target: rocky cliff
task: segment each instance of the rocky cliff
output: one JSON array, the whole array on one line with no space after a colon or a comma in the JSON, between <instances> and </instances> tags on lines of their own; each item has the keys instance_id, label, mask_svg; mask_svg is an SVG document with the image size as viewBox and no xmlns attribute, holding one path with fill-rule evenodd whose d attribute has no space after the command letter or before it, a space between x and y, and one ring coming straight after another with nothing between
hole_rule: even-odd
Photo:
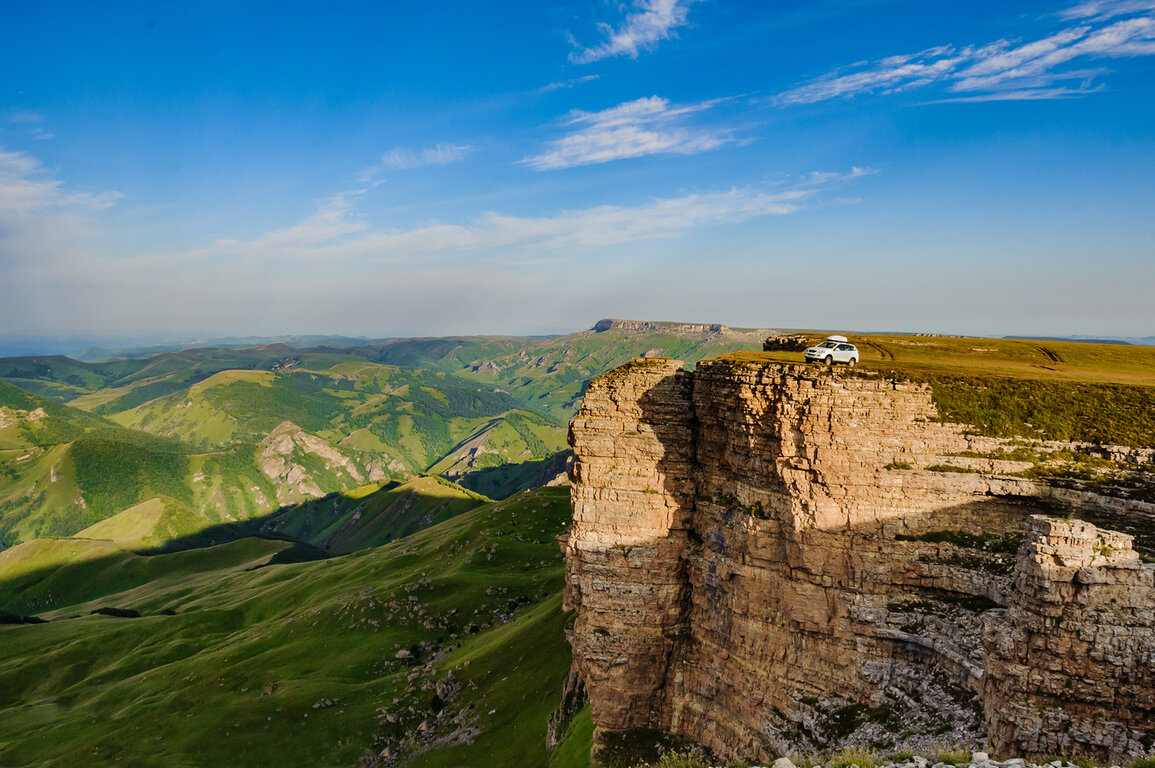
<instances>
[{"instance_id":1,"label":"rocky cliff","mask_svg":"<svg viewBox=\"0 0 1155 768\"><path fill-rule=\"evenodd\" d=\"M1005 441L968 434L966 427L940 422L928 386L806 366L709 361L688 373L680 361L649 359L626 365L592 382L571 428L574 525L562 544L567 558L567 605L578 610L570 641L597 727L595 750L652 729L703 744L722 759L767 760L785 752L858 743L886 749L989 739L997 751L1067 751L1112 758L1142 750L1155 732L1153 566L1141 564L1125 536L1051 518L1101 506L1095 495L1052 488L1023 472L1031 463L1006 459ZM1114 515L1155 517L1154 505L1111 499Z\"/></svg>"}]
</instances>

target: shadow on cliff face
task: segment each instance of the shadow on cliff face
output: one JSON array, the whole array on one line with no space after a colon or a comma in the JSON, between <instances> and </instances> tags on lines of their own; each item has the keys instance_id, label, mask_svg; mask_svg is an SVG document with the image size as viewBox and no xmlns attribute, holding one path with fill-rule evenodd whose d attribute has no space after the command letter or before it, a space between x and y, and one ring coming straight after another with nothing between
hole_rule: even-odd
<instances>
[{"instance_id":1,"label":"shadow on cliff face","mask_svg":"<svg viewBox=\"0 0 1155 768\"><path fill-rule=\"evenodd\" d=\"M1003 605L1012 585L1016 554L1024 538L1023 519L1042 510L1028 499L983 499L907 519L895 518L836 529L796 530L790 519L762 516L730 499L697 500L695 521L703 545L688 556L692 598L686 641L677 648L679 714L674 716L682 732L719 750L726 745L743 745L750 751L725 755L760 760L791 751L862 745L882 750L919 749L952 742L982 744L983 728L977 693L982 670L982 614Z\"/></svg>"},{"instance_id":2,"label":"shadow on cliff face","mask_svg":"<svg viewBox=\"0 0 1155 768\"><path fill-rule=\"evenodd\" d=\"M573 635L574 658L586 681L601 742L616 732L671 731L704 745L724 759L764 760L792 750L860 745L881 749L920 749L951 742L982 743L983 616L1011 596L1025 519L1034 514L1094 517L1095 500L1047 496L1046 485L1019 474L1014 462L991 459L959 427L939 422L928 392L920 387L835 379L818 372L769 370L717 364L680 378L675 364L641 361L593 382L570 434L575 449L574 526L567 547L572 605L580 608Z\"/></svg>"},{"instance_id":3,"label":"shadow on cliff face","mask_svg":"<svg viewBox=\"0 0 1155 768\"><path fill-rule=\"evenodd\" d=\"M680 361L641 359L592 381L569 433L576 455L571 471L574 522L565 545L568 557L567 606L580 608L571 636L576 666L590 694L592 713L600 732L670 732L667 679L673 647L684 631L689 595L685 553L691 542L693 502L694 418L691 400L692 380ZM595 755L607 744L597 737Z\"/></svg>"},{"instance_id":4,"label":"shadow on cliff face","mask_svg":"<svg viewBox=\"0 0 1155 768\"><path fill-rule=\"evenodd\" d=\"M764 760L790 751L861 746L883 751L928 749L957 742L981 748L986 741L980 682L983 672L983 616L1004 606L1014 590L1014 571L1030 515L1083 518L1042 498L989 497L918 514L834 530L796 530L782 521L756 517L750 508L717 500L698 500L681 563L686 578L679 605L669 607L678 617L666 664L649 663L650 673L665 673L650 701L649 727L672 731L728 759ZM639 744L644 727L636 723L629 729L607 728L601 738L605 745ZM594 684L591 696L607 695Z\"/></svg>"}]
</instances>

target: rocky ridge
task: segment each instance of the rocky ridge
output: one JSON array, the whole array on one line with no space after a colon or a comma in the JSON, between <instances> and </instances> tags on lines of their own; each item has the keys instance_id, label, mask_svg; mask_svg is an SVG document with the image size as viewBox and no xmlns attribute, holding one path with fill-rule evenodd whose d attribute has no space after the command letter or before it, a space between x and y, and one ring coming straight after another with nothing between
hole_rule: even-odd
<instances>
[{"instance_id":1,"label":"rocky ridge","mask_svg":"<svg viewBox=\"0 0 1155 768\"><path fill-rule=\"evenodd\" d=\"M908 759L875 763L875 768L1081 768L1076 764L1060 759L1038 763L1028 761L1020 757L1012 757L1001 761L992 759L988 753L980 751L970 752L968 757L957 754L947 755L949 763L941 759L942 755L927 757L920 755L911 755ZM784 757L778 759L768 766L754 766L750 768L804 768L809 763L803 759L799 767L791 758ZM847 768L858 768L857 763L847 763ZM819 764L812 768L822 768ZM1122 768L1116 765L1110 768Z\"/></svg>"},{"instance_id":2,"label":"rocky ridge","mask_svg":"<svg viewBox=\"0 0 1155 768\"><path fill-rule=\"evenodd\" d=\"M999 754L1080 753L1112 761L1147 748L1155 729L1155 615L1154 566L1141 564L1128 536L1053 516L1103 507L1118 516L1155 517L1147 504L1057 488L1022 474L1023 464L1001 458L1006 441L972 435L961 425L940 423L927 385L866 376L844 376L814 367L709 361L690 374L679 361L648 359L626 365L592 382L571 428L573 525L562 546L567 558L567 606L578 611L571 638L575 667L588 693L596 726L595 753L612 736L650 728L689 738L724 759L766 760L777 754L858 743L884 749L925 749L948 742L991 743Z\"/></svg>"}]
</instances>

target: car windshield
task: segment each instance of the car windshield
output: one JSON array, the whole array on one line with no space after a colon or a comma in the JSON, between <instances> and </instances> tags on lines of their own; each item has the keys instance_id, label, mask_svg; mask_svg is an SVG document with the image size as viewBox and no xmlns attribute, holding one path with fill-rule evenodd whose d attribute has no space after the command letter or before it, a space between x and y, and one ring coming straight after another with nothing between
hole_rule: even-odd
<instances>
[{"instance_id":1,"label":"car windshield","mask_svg":"<svg viewBox=\"0 0 1155 768\"><path fill-rule=\"evenodd\" d=\"M837 345L833 342L826 341L818 345L818 348L833 349Z\"/></svg>"}]
</instances>

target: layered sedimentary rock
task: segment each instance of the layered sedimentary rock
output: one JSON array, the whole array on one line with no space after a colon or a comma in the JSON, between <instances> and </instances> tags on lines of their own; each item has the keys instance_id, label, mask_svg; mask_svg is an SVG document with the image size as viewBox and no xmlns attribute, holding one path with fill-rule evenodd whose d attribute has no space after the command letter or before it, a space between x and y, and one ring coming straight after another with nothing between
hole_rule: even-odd
<instances>
[{"instance_id":1,"label":"layered sedimentary rock","mask_svg":"<svg viewBox=\"0 0 1155 768\"><path fill-rule=\"evenodd\" d=\"M645 333L657 332L662 333L697 334L707 333L712 334L728 333L730 329L726 326L721 324L706 324L654 321L643 321L613 318L609 318L598 321L592 329L597 332L603 332L609 330L621 330Z\"/></svg>"},{"instance_id":2,"label":"layered sedimentary rock","mask_svg":"<svg viewBox=\"0 0 1155 768\"><path fill-rule=\"evenodd\" d=\"M987 722L993 742L1018 745L1036 754L1079 753L1111 758L1140 751L1150 744L1155 712L1155 567L1143 566L1131 546L1131 536L1103 530L1081 521L1033 518L1006 610L984 615L983 645L986 670L983 695Z\"/></svg>"},{"instance_id":3,"label":"layered sedimentary rock","mask_svg":"<svg viewBox=\"0 0 1155 768\"><path fill-rule=\"evenodd\" d=\"M589 663L581 669L585 685L606 693L592 699L595 721L613 730L652 727L651 712L663 710L660 698L688 586L682 567L692 522L693 460L692 413L688 406L692 381L680 362L648 361L609 373L591 384L593 394L571 425L571 442L582 445L582 460L571 467L573 518L568 547L574 554L567 570L567 597L570 608L580 608L573 634L575 647Z\"/></svg>"},{"instance_id":4,"label":"layered sedimentary rock","mask_svg":"<svg viewBox=\"0 0 1155 768\"><path fill-rule=\"evenodd\" d=\"M1014 570L1026 518L1064 500L1041 483L1013 474L1030 465L991 458L1000 441L968 435L962 426L940 423L927 386L863 376L844 376L814 367L709 361L690 374L677 360L641 360L593 381L571 429L574 525L563 545L567 556L567 604L578 611L572 634L576 670L585 682L600 737L644 727L671 732L701 743L723 758L767 759L797 748L822 748L851 735L867 743L917 744L922 735L981 741L986 724L999 749L1035 749L1028 715L991 716L1029 677L1038 644L1051 642L1040 595L1020 604L1014 600L1048 588ZM999 625L988 623L986 655L981 641L984 609L1009 605L1003 621L1022 643L998 645ZM1092 734L1066 743L1113 754L1134 748L1106 738L1091 719ZM1153 632L1138 613L1121 618L1134 649ZM1127 723L1136 734L1152 730L1152 707L1141 703ZM1096 659L1115 636L1101 631L1082 651ZM1149 580L1154 569L1134 563L1123 570ZM1133 683L1151 692L1149 678Z\"/></svg>"}]
</instances>

